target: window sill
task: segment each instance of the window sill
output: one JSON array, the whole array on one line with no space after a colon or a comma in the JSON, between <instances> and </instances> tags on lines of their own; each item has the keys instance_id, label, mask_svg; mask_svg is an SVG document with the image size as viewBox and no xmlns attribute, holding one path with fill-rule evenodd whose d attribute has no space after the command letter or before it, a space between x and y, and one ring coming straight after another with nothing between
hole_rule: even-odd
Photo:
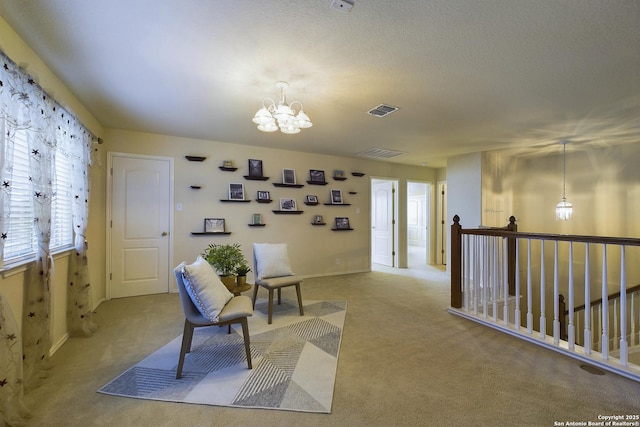
<instances>
[{"instance_id":1,"label":"window sill","mask_svg":"<svg viewBox=\"0 0 640 427\"><path fill-rule=\"evenodd\" d=\"M19 274L24 273L31 266L34 261L33 257L20 260L10 263L1 267L0 270L0 274L3 278L7 278ZM71 246L67 246L69 247L60 248L53 252L52 254L54 262L59 259L67 256L75 249Z\"/></svg>"}]
</instances>

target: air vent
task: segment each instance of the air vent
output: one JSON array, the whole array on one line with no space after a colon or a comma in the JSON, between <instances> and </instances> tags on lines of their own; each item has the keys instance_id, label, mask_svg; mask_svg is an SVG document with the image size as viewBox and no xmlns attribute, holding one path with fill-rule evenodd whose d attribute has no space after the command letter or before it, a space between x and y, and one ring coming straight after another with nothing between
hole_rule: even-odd
<instances>
[{"instance_id":1,"label":"air vent","mask_svg":"<svg viewBox=\"0 0 640 427\"><path fill-rule=\"evenodd\" d=\"M393 158L407 153L403 152L392 150L377 148L372 147L366 150L356 153L355 155L364 157L383 158L388 159Z\"/></svg>"},{"instance_id":2,"label":"air vent","mask_svg":"<svg viewBox=\"0 0 640 427\"><path fill-rule=\"evenodd\" d=\"M388 115L398 110L400 108L384 104L381 104L376 107L368 112L368 114L378 117L383 117Z\"/></svg>"}]
</instances>

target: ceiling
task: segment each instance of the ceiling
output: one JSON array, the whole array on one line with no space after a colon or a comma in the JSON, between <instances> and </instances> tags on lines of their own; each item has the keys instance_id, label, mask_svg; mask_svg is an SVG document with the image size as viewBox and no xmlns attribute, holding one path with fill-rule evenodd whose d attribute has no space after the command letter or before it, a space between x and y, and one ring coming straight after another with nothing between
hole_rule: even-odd
<instances>
[{"instance_id":1,"label":"ceiling","mask_svg":"<svg viewBox=\"0 0 640 427\"><path fill-rule=\"evenodd\" d=\"M404 153L384 161L441 168L450 156L486 150L507 149L527 154L560 149L557 143L564 138L580 144L640 143L640 0L405 0L401 1L357 0L349 12L331 7L333 0L28 0L2 0L0 14L105 127L350 157L371 147ZM296 135L259 132L251 120L265 97L278 98L275 81L288 81L287 99L301 101L314 126ZM384 102L400 109L384 118L369 116L368 111Z\"/></svg>"}]
</instances>

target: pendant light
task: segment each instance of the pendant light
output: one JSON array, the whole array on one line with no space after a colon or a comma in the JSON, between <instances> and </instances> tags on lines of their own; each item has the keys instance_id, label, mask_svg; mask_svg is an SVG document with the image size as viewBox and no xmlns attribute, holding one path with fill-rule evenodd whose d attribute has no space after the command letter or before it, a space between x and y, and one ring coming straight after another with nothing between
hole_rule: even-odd
<instances>
[{"instance_id":1,"label":"pendant light","mask_svg":"<svg viewBox=\"0 0 640 427\"><path fill-rule=\"evenodd\" d=\"M572 219L573 208L571 203L567 201L566 196L566 147L567 141L560 141L563 146L563 187L562 198L560 202L556 205L556 220L560 220L564 221Z\"/></svg>"}]
</instances>

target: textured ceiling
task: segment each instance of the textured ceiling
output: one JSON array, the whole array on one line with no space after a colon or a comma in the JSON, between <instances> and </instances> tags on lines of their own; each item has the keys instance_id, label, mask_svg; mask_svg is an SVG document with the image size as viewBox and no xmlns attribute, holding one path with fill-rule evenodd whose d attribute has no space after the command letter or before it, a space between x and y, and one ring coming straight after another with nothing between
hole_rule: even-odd
<instances>
[{"instance_id":1,"label":"textured ceiling","mask_svg":"<svg viewBox=\"0 0 640 427\"><path fill-rule=\"evenodd\" d=\"M405 0L401 1L357 0L349 13L331 8L331 0L263 1L243 0L1 0L0 14L106 127L345 156L375 147L407 153L385 161L443 167L448 156L490 149L514 149L524 153L558 149L557 141L568 139L580 144L640 143L640 0ZM258 132L250 120L265 96L278 97L274 81L288 80L287 99L301 101L315 126L296 135ZM372 117L367 112L383 102L401 108L385 118Z\"/></svg>"}]
</instances>

